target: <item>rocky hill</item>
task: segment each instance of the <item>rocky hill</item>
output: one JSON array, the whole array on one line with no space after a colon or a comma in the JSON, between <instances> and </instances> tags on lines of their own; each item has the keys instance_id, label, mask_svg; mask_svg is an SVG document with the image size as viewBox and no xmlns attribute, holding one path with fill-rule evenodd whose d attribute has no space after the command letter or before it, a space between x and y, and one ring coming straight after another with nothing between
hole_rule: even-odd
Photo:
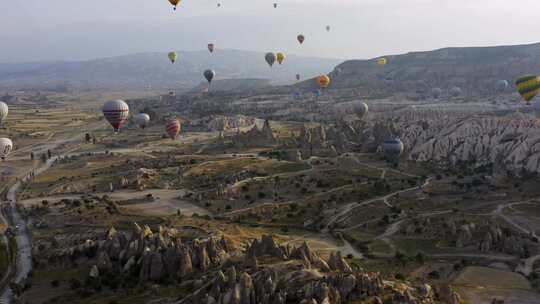
<instances>
[{"instance_id":1,"label":"rocky hill","mask_svg":"<svg viewBox=\"0 0 540 304\"><path fill-rule=\"evenodd\" d=\"M186 90L198 85L204 80L202 73L205 69L211 68L216 71L216 80L225 79L241 79L245 78L268 79L274 84L282 84L293 83L297 72L309 78L332 69L341 60L303 57L289 55L285 64L270 69L264 60L264 53L234 50L217 50L212 54L206 51L179 52L179 60L173 65L168 61L166 53L145 53L83 61L71 62L58 62L26 64L0 64L0 87L31 87L48 88L60 85L78 88L95 88L116 89L121 88L140 89L144 88L163 89L170 89L174 88Z\"/></svg>"},{"instance_id":2,"label":"rocky hill","mask_svg":"<svg viewBox=\"0 0 540 304\"><path fill-rule=\"evenodd\" d=\"M535 74L540 73L540 43L536 44L508 46L483 47L450 48L421 52L412 52L407 54L386 56L388 64L384 66L377 65L376 59L366 60L349 60L339 65L330 74L332 81L329 89L355 88L363 95L402 93L430 94L432 88L437 87L443 89L443 96L448 95L451 88L455 86L460 87L467 96L494 94L497 80L506 79L511 83L519 75L530 73ZM316 88L316 83L311 79L298 85L303 88Z\"/></svg>"}]
</instances>

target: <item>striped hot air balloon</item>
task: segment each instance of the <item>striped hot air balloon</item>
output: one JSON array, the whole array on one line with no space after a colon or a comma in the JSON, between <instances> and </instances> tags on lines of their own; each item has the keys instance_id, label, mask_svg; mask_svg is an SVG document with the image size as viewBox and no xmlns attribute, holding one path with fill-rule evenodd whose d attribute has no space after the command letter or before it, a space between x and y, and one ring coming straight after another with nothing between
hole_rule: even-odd
<instances>
[{"instance_id":1,"label":"striped hot air balloon","mask_svg":"<svg viewBox=\"0 0 540 304\"><path fill-rule=\"evenodd\" d=\"M102 110L105 118L110 123L116 133L123 125L126 121L129 115L129 108L127 104L122 100L114 100L112 101L107 101L104 105Z\"/></svg>"},{"instance_id":2,"label":"striped hot air balloon","mask_svg":"<svg viewBox=\"0 0 540 304\"><path fill-rule=\"evenodd\" d=\"M530 101L535 98L535 97L540 91L540 76L529 75L525 75L517 79L515 83L519 93L523 98L526 102L527 105L530 105Z\"/></svg>"},{"instance_id":3,"label":"striped hot air balloon","mask_svg":"<svg viewBox=\"0 0 540 304\"><path fill-rule=\"evenodd\" d=\"M181 124L179 119L173 119L169 121L168 121L165 127L166 132L172 140L176 139L179 134L181 130Z\"/></svg>"}]
</instances>

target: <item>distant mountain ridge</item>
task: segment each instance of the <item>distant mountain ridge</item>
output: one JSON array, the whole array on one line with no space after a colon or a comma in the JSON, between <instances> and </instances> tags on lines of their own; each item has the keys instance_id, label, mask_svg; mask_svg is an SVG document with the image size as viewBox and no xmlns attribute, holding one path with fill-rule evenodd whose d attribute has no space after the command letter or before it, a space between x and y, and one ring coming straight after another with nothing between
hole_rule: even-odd
<instances>
[{"instance_id":1,"label":"distant mountain ridge","mask_svg":"<svg viewBox=\"0 0 540 304\"><path fill-rule=\"evenodd\" d=\"M508 81L513 86L514 79L524 74L540 74L540 43L533 44L506 46L484 47L459 47L445 48L432 51L412 52L400 55L383 56L388 59L388 64L384 66L377 65L376 58L368 60L349 60L340 64L330 74L332 81L329 88L334 89L354 88L361 94L367 95L379 92L391 94L396 93L429 93L432 88L440 87L447 94L452 87L456 86L461 88L467 96L494 94L497 81L503 79ZM298 88L313 89L317 84L311 80L298 84Z\"/></svg>"},{"instance_id":2,"label":"distant mountain ridge","mask_svg":"<svg viewBox=\"0 0 540 304\"><path fill-rule=\"evenodd\" d=\"M0 87L9 88L47 88L59 86L78 88L104 88L109 89L120 88L141 89L146 88L187 90L199 85L205 78L201 75L205 69L212 69L216 71L216 80L223 79L267 79L273 84L289 84L294 82L296 73L308 77L312 77L330 70L343 60L321 58L305 57L289 55L283 65L276 64L272 69L267 65L262 52L216 49L212 55L207 51L191 51L187 52L179 51L179 59L174 65L167 60L167 53L144 53L97 59L84 61L7 64L0 64Z\"/></svg>"}]
</instances>

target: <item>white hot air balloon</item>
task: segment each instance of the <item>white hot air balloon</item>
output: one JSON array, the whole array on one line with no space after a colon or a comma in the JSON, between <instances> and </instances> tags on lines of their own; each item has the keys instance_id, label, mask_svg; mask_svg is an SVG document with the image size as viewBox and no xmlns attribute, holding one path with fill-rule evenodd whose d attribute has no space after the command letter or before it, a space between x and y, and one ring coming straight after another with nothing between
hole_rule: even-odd
<instances>
[{"instance_id":1,"label":"white hot air balloon","mask_svg":"<svg viewBox=\"0 0 540 304\"><path fill-rule=\"evenodd\" d=\"M8 114L8 109L9 111L8 105L5 103L0 101L0 126L2 125L6 118Z\"/></svg>"},{"instance_id":2,"label":"white hot air balloon","mask_svg":"<svg viewBox=\"0 0 540 304\"><path fill-rule=\"evenodd\" d=\"M148 114L144 113L140 113L134 116L134 118L135 123L140 127L140 128L145 129L150 121L150 117Z\"/></svg>"},{"instance_id":3,"label":"white hot air balloon","mask_svg":"<svg viewBox=\"0 0 540 304\"><path fill-rule=\"evenodd\" d=\"M7 138L0 138L0 159L5 160L6 158L12 150L13 148L13 144L11 140Z\"/></svg>"}]
</instances>

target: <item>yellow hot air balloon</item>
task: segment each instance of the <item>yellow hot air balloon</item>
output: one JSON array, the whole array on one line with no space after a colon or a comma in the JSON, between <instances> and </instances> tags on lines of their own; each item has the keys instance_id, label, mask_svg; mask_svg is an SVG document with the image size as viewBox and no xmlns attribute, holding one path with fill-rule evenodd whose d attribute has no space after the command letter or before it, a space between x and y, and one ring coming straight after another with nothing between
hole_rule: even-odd
<instances>
[{"instance_id":1,"label":"yellow hot air balloon","mask_svg":"<svg viewBox=\"0 0 540 304\"><path fill-rule=\"evenodd\" d=\"M529 75L525 75L517 79L515 83L519 93L523 98L525 100L527 105L530 105L530 101L535 98L535 97L540 91L540 76Z\"/></svg>"},{"instance_id":2,"label":"yellow hot air balloon","mask_svg":"<svg viewBox=\"0 0 540 304\"><path fill-rule=\"evenodd\" d=\"M169 52L168 55L168 57L173 64L175 63L178 58L178 56L177 52Z\"/></svg>"},{"instance_id":3,"label":"yellow hot air balloon","mask_svg":"<svg viewBox=\"0 0 540 304\"><path fill-rule=\"evenodd\" d=\"M384 58L380 58L377 60L377 64L383 66L387 64L387 59L383 57Z\"/></svg>"},{"instance_id":4,"label":"yellow hot air balloon","mask_svg":"<svg viewBox=\"0 0 540 304\"><path fill-rule=\"evenodd\" d=\"M317 78L317 82L319 85L321 89L327 88L329 86L330 82L330 77L326 75L322 75Z\"/></svg>"},{"instance_id":5,"label":"yellow hot air balloon","mask_svg":"<svg viewBox=\"0 0 540 304\"><path fill-rule=\"evenodd\" d=\"M280 52L279 51L276 55L276 59L280 65L282 64L286 57L284 53Z\"/></svg>"},{"instance_id":6,"label":"yellow hot air balloon","mask_svg":"<svg viewBox=\"0 0 540 304\"><path fill-rule=\"evenodd\" d=\"M173 9L176 10L177 6L179 5L182 0L169 0L170 4L173 5Z\"/></svg>"}]
</instances>

